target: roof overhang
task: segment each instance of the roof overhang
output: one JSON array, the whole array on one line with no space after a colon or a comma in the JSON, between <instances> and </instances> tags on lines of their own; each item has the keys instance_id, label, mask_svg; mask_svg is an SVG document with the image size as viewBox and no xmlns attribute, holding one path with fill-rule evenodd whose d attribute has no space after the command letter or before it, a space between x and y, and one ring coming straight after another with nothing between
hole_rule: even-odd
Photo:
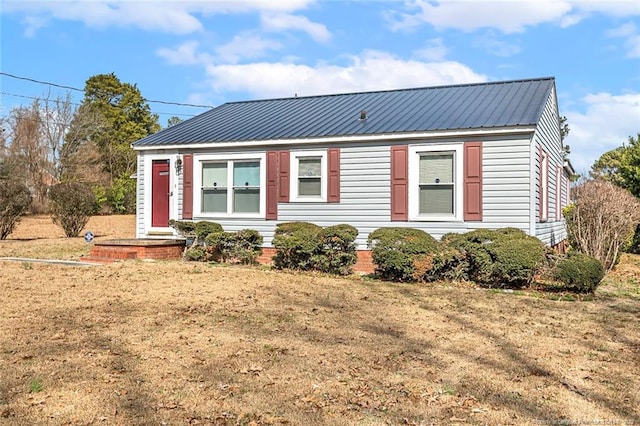
<instances>
[{"instance_id":1,"label":"roof overhang","mask_svg":"<svg viewBox=\"0 0 640 426\"><path fill-rule=\"evenodd\" d=\"M565 159L563 165L564 170L571 176L572 176L575 174L575 170L572 165L569 159Z\"/></svg>"},{"instance_id":2,"label":"roof overhang","mask_svg":"<svg viewBox=\"0 0 640 426\"><path fill-rule=\"evenodd\" d=\"M178 150L184 150L213 148L217 149L247 147L270 147L288 145L338 144L342 143L365 142L395 141L440 138L470 138L492 136L499 137L513 135L534 133L536 126L518 126L515 127L471 129L447 131L416 132L362 135L352 135L287 139L251 140L241 141L219 142L181 143L136 146L132 143L132 148L137 151Z\"/></svg>"}]
</instances>

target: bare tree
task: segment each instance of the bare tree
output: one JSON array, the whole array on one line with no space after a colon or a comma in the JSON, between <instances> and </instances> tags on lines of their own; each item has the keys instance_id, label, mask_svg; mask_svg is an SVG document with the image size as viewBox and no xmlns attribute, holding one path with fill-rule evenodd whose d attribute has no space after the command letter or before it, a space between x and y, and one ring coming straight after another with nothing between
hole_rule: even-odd
<instances>
[{"instance_id":1,"label":"bare tree","mask_svg":"<svg viewBox=\"0 0 640 426\"><path fill-rule=\"evenodd\" d=\"M68 91L64 97L60 96L52 97L50 92L48 92L42 103L40 110L40 116L43 136L47 145L48 149L49 162L52 167L49 173L54 177L56 181L60 180L62 172L61 160L61 153L65 140L65 136L70 127L76 111L71 101L71 95Z\"/></svg>"}]
</instances>

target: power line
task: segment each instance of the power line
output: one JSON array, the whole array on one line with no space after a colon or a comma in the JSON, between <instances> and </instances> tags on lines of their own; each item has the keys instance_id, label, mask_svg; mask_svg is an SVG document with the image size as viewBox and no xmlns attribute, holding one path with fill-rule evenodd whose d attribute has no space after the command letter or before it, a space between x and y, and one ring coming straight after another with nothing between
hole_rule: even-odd
<instances>
[{"instance_id":1,"label":"power line","mask_svg":"<svg viewBox=\"0 0 640 426\"><path fill-rule=\"evenodd\" d=\"M70 86L63 85L55 83L48 82L26 77L18 76L4 72L0 71L0 75L3 75L11 78L28 81L34 83L52 86L56 87L80 92L84 92L84 90ZM151 103L155 103L180 106L202 108L214 108L214 106L209 105L205 105L185 103L174 102L168 101L152 100L143 98L144 101Z\"/></svg>"},{"instance_id":2,"label":"power line","mask_svg":"<svg viewBox=\"0 0 640 426\"><path fill-rule=\"evenodd\" d=\"M43 98L17 94L0 91L1 95L11 96L28 99L48 102L49 100ZM182 116L189 117L193 117L196 115L192 114L173 113L163 112L155 112L155 114L161 115ZM70 102L68 103L75 106L81 106L81 104Z\"/></svg>"}]
</instances>

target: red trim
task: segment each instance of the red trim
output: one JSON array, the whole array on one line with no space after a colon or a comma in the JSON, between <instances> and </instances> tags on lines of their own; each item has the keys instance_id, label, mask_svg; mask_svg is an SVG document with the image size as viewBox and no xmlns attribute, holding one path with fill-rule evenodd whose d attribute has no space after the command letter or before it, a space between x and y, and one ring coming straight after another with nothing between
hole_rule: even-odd
<instances>
[{"instance_id":1,"label":"red trim","mask_svg":"<svg viewBox=\"0 0 640 426\"><path fill-rule=\"evenodd\" d=\"M182 219L193 219L193 158L192 154L183 154L183 192Z\"/></svg>"},{"instance_id":2,"label":"red trim","mask_svg":"<svg viewBox=\"0 0 640 426\"><path fill-rule=\"evenodd\" d=\"M539 222L548 221L549 212L548 205L549 191L548 193L549 185L549 179L548 172L549 166L548 161L548 157L547 153L543 149L541 145L539 148L540 170L539 189L538 187L539 197ZM543 179L545 183L546 188L543 188ZM546 209L546 218L544 213ZM544 180L543 177L543 172L544 174Z\"/></svg>"},{"instance_id":3,"label":"red trim","mask_svg":"<svg viewBox=\"0 0 640 426\"><path fill-rule=\"evenodd\" d=\"M464 200L464 221L482 221L483 217L482 183L482 142L464 142L464 192L463 196Z\"/></svg>"},{"instance_id":4,"label":"red trim","mask_svg":"<svg viewBox=\"0 0 640 426\"><path fill-rule=\"evenodd\" d=\"M290 192L290 153L286 150L278 151L278 193L277 200L278 202L287 203L289 202Z\"/></svg>"},{"instance_id":5,"label":"red trim","mask_svg":"<svg viewBox=\"0 0 640 426\"><path fill-rule=\"evenodd\" d=\"M273 220L277 219L278 207L277 205L278 201L278 159L279 153L276 151L267 151L266 180L266 214L265 218L268 220Z\"/></svg>"},{"instance_id":6,"label":"red trim","mask_svg":"<svg viewBox=\"0 0 640 426\"><path fill-rule=\"evenodd\" d=\"M328 164L328 174L327 203L340 203L340 148L333 148L327 150Z\"/></svg>"},{"instance_id":7,"label":"red trim","mask_svg":"<svg viewBox=\"0 0 640 426\"><path fill-rule=\"evenodd\" d=\"M408 146L405 145L401 146L391 146L391 221L408 221Z\"/></svg>"}]
</instances>

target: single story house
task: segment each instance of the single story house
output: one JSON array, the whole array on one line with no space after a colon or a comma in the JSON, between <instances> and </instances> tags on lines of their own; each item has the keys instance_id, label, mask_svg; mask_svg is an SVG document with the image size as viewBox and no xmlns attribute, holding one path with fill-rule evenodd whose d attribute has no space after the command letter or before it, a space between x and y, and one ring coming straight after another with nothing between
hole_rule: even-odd
<instances>
[{"instance_id":1,"label":"single story house","mask_svg":"<svg viewBox=\"0 0 640 426\"><path fill-rule=\"evenodd\" d=\"M438 238L449 232L464 232L479 228L516 227L552 246L563 245L567 235L561 209L568 204L570 176L574 173L563 149L554 77L532 79L370 92L260 100L227 103L133 143L137 156L137 213L136 234L138 238L169 238L178 236L168 225L169 220L216 221L229 231L251 228L261 232L268 250L278 222L307 221L322 226L347 223L359 229L358 248L365 251L368 234L379 227L398 226L419 228Z\"/></svg>"}]
</instances>

